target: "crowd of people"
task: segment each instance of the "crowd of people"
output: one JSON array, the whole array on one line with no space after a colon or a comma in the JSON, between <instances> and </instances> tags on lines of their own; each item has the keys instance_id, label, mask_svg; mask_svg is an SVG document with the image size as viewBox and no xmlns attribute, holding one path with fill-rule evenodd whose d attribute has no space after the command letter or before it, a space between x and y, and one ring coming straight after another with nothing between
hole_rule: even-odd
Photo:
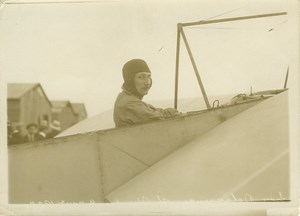
<instances>
[{"instance_id":1,"label":"crowd of people","mask_svg":"<svg viewBox=\"0 0 300 216\"><path fill-rule=\"evenodd\" d=\"M19 144L24 143L33 142L45 139L53 138L61 132L60 122L56 120L55 119L52 123L48 124L48 121L45 120L41 121L40 126L35 123L30 123L26 125L26 132L24 133L23 131L24 125L21 123L16 124L12 125L10 121L8 121L7 126L7 132L8 136L7 140L9 145L12 144Z\"/></svg>"}]
</instances>

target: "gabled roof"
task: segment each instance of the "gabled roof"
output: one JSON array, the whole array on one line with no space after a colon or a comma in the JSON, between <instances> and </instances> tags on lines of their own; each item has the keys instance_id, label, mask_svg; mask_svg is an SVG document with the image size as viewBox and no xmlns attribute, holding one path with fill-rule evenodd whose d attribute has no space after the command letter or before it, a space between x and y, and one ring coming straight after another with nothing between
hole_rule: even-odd
<instances>
[{"instance_id":1,"label":"gabled roof","mask_svg":"<svg viewBox=\"0 0 300 216\"><path fill-rule=\"evenodd\" d=\"M10 99L18 99L20 98L26 93L40 84L36 83L8 83L7 88L7 98Z\"/></svg>"},{"instance_id":2,"label":"gabled roof","mask_svg":"<svg viewBox=\"0 0 300 216\"><path fill-rule=\"evenodd\" d=\"M40 83L8 83L7 86L7 99L21 99L23 95L24 95L31 90L38 87L41 89L44 96L48 102L51 107L52 105L41 85Z\"/></svg>"},{"instance_id":3,"label":"gabled roof","mask_svg":"<svg viewBox=\"0 0 300 216\"><path fill-rule=\"evenodd\" d=\"M73 108L72 103L71 105L70 101L66 100L53 100L55 101L51 101L52 105L52 112L61 112L62 110L63 109L68 106L69 106L74 114L76 114L75 110Z\"/></svg>"},{"instance_id":4,"label":"gabled roof","mask_svg":"<svg viewBox=\"0 0 300 216\"><path fill-rule=\"evenodd\" d=\"M84 113L85 116L87 116L87 112L85 106L85 104L83 103L72 103L73 108L76 114L79 114Z\"/></svg>"}]
</instances>

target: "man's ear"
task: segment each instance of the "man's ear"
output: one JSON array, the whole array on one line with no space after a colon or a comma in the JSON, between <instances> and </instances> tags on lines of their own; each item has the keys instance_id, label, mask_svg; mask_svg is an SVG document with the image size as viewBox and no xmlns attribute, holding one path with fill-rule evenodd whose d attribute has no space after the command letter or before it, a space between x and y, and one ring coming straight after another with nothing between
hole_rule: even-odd
<instances>
[{"instance_id":1,"label":"man's ear","mask_svg":"<svg viewBox=\"0 0 300 216\"><path fill-rule=\"evenodd\" d=\"M152 78L150 78L150 87L152 87Z\"/></svg>"}]
</instances>

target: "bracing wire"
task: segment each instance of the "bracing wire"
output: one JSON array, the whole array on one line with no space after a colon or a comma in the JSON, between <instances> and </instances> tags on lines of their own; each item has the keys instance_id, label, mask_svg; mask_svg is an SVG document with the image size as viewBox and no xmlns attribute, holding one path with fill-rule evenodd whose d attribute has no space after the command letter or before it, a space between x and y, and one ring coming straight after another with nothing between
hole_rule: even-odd
<instances>
[{"instance_id":1,"label":"bracing wire","mask_svg":"<svg viewBox=\"0 0 300 216\"><path fill-rule=\"evenodd\" d=\"M241 9L247 7L247 5L241 7L225 12L224 12L220 14L210 17L206 18L206 19L200 21L205 21L218 17L223 15L228 14Z\"/></svg>"},{"instance_id":2,"label":"bracing wire","mask_svg":"<svg viewBox=\"0 0 300 216\"><path fill-rule=\"evenodd\" d=\"M225 27L208 27L192 26L188 26L185 28L194 29L224 29L228 30L226 29L235 30L255 30L257 29L241 28ZM211 17L209 17L200 21L200 22L202 21L206 21L214 18L219 17L223 15L228 14L246 7L248 5L241 7L225 12L222 13ZM287 20L284 20L284 21L278 24L277 27L270 28L268 31L269 32L273 31L276 28L287 22Z\"/></svg>"}]
</instances>

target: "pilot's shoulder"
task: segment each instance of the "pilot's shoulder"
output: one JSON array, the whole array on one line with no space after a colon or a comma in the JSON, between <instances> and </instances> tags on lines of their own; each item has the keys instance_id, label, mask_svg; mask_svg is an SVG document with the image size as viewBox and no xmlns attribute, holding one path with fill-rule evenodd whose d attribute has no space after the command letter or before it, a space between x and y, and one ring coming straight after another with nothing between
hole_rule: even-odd
<instances>
[{"instance_id":1,"label":"pilot's shoulder","mask_svg":"<svg viewBox=\"0 0 300 216\"><path fill-rule=\"evenodd\" d=\"M135 96L130 94L125 91L124 91L120 93L119 94L118 96L115 104L118 106L125 106L132 103L138 103L143 102L140 99Z\"/></svg>"}]
</instances>

